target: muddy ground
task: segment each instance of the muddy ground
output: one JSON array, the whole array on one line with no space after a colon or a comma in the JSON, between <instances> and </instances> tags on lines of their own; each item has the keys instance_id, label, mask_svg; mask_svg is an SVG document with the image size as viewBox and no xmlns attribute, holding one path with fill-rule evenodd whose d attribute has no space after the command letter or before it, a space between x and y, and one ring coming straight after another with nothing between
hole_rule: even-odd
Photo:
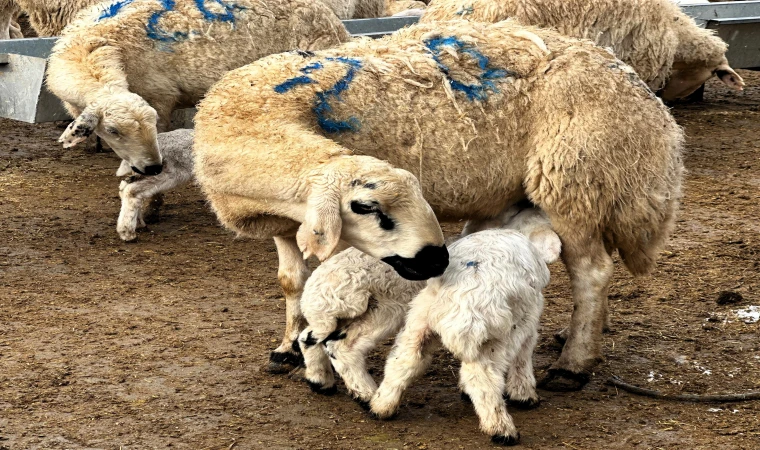
<instances>
[{"instance_id":1,"label":"muddy ground","mask_svg":"<svg viewBox=\"0 0 760 450\"><path fill-rule=\"evenodd\" d=\"M116 156L84 149L62 150L56 139L62 130L53 124L29 125L0 121L0 449L291 449L426 449L491 448L489 439L480 433L472 407L460 401L456 385L457 363L442 351L426 376L409 389L397 420L377 423L342 392L332 397L317 396L299 381L261 371L284 326L284 303L276 278L277 257L271 241L238 240L220 227L193 185L167 195L162 222L140 234L138 244L121 243L114 229L119 207ZM760 403L688 404L659 401L624 393L603 383L613 373L635 384L672 393L718 393L760 390L760 323L746 324L731 311L760 303L760 140L760 75L744 71L749 86L744 93L728 92L715 82L708 85L704 103L676 107L674 114L687 132L685 197L678 227L653 276L635 280L618 266L610 293L614 330L604 337L606 359L587 388L577 393L540 392L544 403L534 411L511 411L522 434L522 448L680 448L760 449ZM554 264L536 359L538 376L559 354L552 335L567 323L571 307L563 265ZM720 305L715 302L723 290L742 295L737 304ZM371 358L375 376L380 377L387 345Z\"/></svg>"}]
</instances>

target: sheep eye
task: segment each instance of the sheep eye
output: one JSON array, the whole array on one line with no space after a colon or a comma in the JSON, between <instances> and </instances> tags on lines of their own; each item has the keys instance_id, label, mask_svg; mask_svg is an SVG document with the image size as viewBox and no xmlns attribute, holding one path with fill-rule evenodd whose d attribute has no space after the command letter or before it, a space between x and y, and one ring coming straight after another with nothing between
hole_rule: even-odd
<instances>
[{"instance_id":1,"label":"sheep eye","mask_svg":"<svg viewBox=\"0 0 760 450\"><path fill-rule=\"evenodd\" d=\"M351 201L351 211L357 214L362 215L372 214L380 211L377 202L368 203L364 203L357 201Z\"/></svg>"},{"instance_id":2,"label":"sheep eye","mask_svg":"<svg viewBox=\"0 0 760 450\"><path fill-rule=\"evenodd\" d=\"M105 130L107 133L118 136L119 134L118 130L116 128L110 127L106 127Z\"/></svg>"}]
</instances>

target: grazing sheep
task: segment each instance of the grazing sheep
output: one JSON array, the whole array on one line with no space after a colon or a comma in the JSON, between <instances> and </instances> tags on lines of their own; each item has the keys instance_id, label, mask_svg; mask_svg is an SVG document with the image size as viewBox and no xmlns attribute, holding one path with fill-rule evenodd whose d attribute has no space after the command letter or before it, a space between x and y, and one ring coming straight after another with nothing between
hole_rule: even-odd
<instances>
[{"instance_id":1,"label":"grazing sheep","mask_svg":"<svg viewBox=\"0 0 760 450\"><path fill-rule=\"evenodd\" d=\"M648 273L672 228L680 196L682 132L664 106L628 66L593 44L507 21L496 24L459 21L411 26L379 40L360 39L313 55L282 54L270 56L229 73L209 91L196 114L195 175L222 224L239 233L259 238L276 236L280 255L279 278L286 294L287 324L283 344L272 354L273 370L298 359L290 347L299 334L299 297L308 274L299 249L325 260L342 240L377 258L387 258L404 277L404 264L426 243L440 246L440 240L421 239L433 224L426 216L398 215L406 208L365 202L353 210L351 204L369 173L360 155L370 155L417 174L426 199L441 220L488 219L525 197L548 214L563 245L563 258L570 275L575 305L568 338L561 356L550 370L548 388L580 388L602 357L601 340L604 300L613 270L612 252L617 248L625 264L633 274ZM364 196L407 183L389 176L360 190ZM413 233L419 237L413 246L407 240ZM359 220L367 220L365 229L356 226ZM417 202L398 195L399 202Z\"/></svg>"},{"instance_id":2,"label":"grazing sheep","mask_svg":"<svg viewBox=\"0 0 760 450\"><path fill-rule=\"evenodd\" d=\"M568 36L593 40L602 47L611 47L621 60L631 65L640 77L655 91L661 90L663 100L673 100L685 97L692 93L714 74L730 87L740 90L745 86L742 78L730 67L725 56L727 45L711 31L700 28L670 0L433 0L420 20L423 23L461 18L474 21L495 22L511 18L527 25L551 27Z\"/></svg>"},{"instance_id":3,"label":"grazing sheep","mask_svg":"<svg viewBox=\"0 0 760 450\"><path fill-rule=\"evenodd\" d=\"M403 393L415 378L424 373L432 359L432 353L440 342L461 362L459 385L461 389L471 400L479 418L481 430L490 435L496 444L517 445L520 436L501 396L505 393L512 402L531 407L539 404L532 364L532 355L537 341L540 316L544 302L542 291L549 281L549 271L545 263L558 259L559 253L549 251L560 239L545 225L544 232L535 234L540 240L532 242L544 247L543 253L524 235L514 230L492 229L470 234L450 246L450 266L441 277L430 280L427 286L412 300L404 327L398 336L386 362L383 381L370 400L370 411L379 418L388 418L396 413ZM551 243L544 245L543 238L548 238Z\"/></svg>"},{"instance_id":4,"label":"grazing sheep","mask_svg":"<svg viewBox=\"0 0 760 450\"><path fill-rule=\"evenodd\" d=\"M121 182L119 194L122 202L121 209L117 224L117 231L122 240L129 242L136 240L136 228L145 226L144 214L146 207L145 203L156 195L176 188L193 180L193 161L192 154L193 130L187 129L180 129L171 132L161 133L157 136L158 145L163 158L163 169L160 174L153 176L146 176L134 175Z\"/></svg>"},{"instance_id":5,"label":"grazing sheep","mask_svg":"<svg viewBox=\"0 0 760 450\"><path fill-rule=\"evenodd\" d=\"M350 394L360 402L368 403L377 387L366 367L366 355L382 341L398 332L403 323L409 301L425 286L424 282L404 280L388 265L355 249L351 248L329 259L317 268L306 283L301 301L301 309L308 326L301 332L298 342L304 358L306 382L318 393L331 393L335 391L335 381L331 364L343 379ZM539 210L532 208L521 210L513 206L499 218L488 224L497 227L514 229L529 237L547 262L555 261L560 251L559 239L552 230L547 217ZM452 272L468 269L450 265L444 276L455 278ZM451 254L451 260L468 256ZM491 281L485 277L482 282L487 285ZM506 270L510 267L499 267Z\"/></svg>"},{"instance_id":6,"label":"grazing sheep","mask_svg":"<svg viewBox=\"0 0 760 450\"><path fill-rule=\"evenodd\" d=\"M195 0L120 0L95 6L83 12L66 30L53 49L49 62L47 81L49 89L61 99L75 119L59 140L68 148L77 144L94 132L139 174L154 175L161 171L161 160L156 141L157 127L163 131L168 127L172 110L194 105L215 81L228 71L269 54L293 49L310 50L328 47L348 40L349 36L341 22L324 4L307 0L217 0L200 3Z\"/></svg>"}]
</instances>

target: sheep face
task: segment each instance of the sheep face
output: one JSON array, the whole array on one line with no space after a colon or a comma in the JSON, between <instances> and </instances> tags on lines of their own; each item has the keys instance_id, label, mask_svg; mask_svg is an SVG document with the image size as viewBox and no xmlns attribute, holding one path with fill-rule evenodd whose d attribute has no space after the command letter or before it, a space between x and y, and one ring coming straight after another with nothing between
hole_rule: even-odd
<instances>
[{"instance_id":1,"label":"sheep face","mask_svg":"<svg viewBox=\"0 0 760 450\"><path fill-rule=\"evenodd\" d=\"M307 202L306 218L299 229L297 237L299 246L306 256L314 255L323 261L334 252L340 240L391 265L402 277L412 280L424 280L443 274L448 264L448 254L440 227L431 207L424 198L418 181L410 172L392 167L387 163L365 156L352 156L350 162L353 167L347 172L344 166L336 171L324 168L319 177L311 182L311 194Z\"/></svg>"},{"instance_id":2,"label":"sheep face","mask_svg":"<svg viewBox=\"0 0 760 450\"><path fill-rule=\"evenodd\" d=\"M156 175L162 171L162 160L157 141L157 113L144 99L134 93L123 92L105 95L85 108L83 112L73 121L59 139L65 148L70 148L85 140L93 132L106 141L118 156L129 163L133 171L142 175Z\"/></svg>"},{"instance_id":3,"label":"sheep face","mask_svg":"<svg viewBox=\"0 0 760 450\"><path fill-rule=\"evenodd\" d=\"M695 67L692 65L682 63L674 62L668 81L660 93L661 97L666 101L675 100L686 97L695 91L705 82L714 75L716 76L728 86L737 90L742 90L745 84L741 76L736 73L729 65L725 57L716 65L702 66Z\"/></svg>"}]
</instances>

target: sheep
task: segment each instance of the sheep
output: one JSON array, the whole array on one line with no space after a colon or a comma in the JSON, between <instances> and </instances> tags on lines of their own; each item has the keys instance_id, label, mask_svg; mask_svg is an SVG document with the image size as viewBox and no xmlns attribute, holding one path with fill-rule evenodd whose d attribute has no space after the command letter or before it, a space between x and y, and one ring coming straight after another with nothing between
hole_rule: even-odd
<instances>
[{"instance_id":1,"label":"sheep","mask_svg":"<svg viewBox=\"0 0 760 450\"><path fill-rule=\"evenodd\" d=\"M194 105L212 84L227 71L272 53L300 48L305 51L328 47L348 40L349 36L343 25L324 4L307 0L218 0L201 4L193 0L121 0L95 6L87 10L68 26L52 50L47 75L48 88L60 98L75 119L59 139L66 148L72 147L94 132L140 175L155 175L161 171L161 160L156 141L157 126L162 131L168 127L172 110Z\"/></svg>"},{"instance_id":2,"label":"sheep","mask_svg":"<svg viewBox=\"0 0 760 450\"><path fill-rule=\"evenodd\" d=\"M730 67L725 56L727 45L711 31L700 28L670 0L433 0L420 20L421 24L443 20L460 19L490 22L513 18L527 25L554 28L567 36L592 39L600 46L610 47L621 60L632 66L639 76L666 101L687 97L715 74L732 89L743 90L743 79Z\"/></svg>"},{"instance_id":3,"label":"sheep","mask_svg":"<svg viewBox=\"0 0 760 450\"><path fill-rule=\"evenodd\" d=\"M386 10L388 15L397 17L404 16L422 16L427 5L424 2L416 0L386 0Z\"/></svg>"},{"instance_id":4,"label":"sheep","mask_svg":"<svg viewBox=\"0 0 760 450\"><path fill-rule=\"evenodd\" d=\"M7 10L20 10L28 14L30 24L40 37L58 36L65 27L67 25L74 20L77 14L84 9L103 2L103 0L0 0L0 16ZM8 28L0 28L0 30L4 30Z\"/></svg>"},{"instance_id":5,"label":"sheep","mask_svg":"<svg viewBox=\"0 0 760 450\"><path fill-rule=\"evenodd\" d=\"M614 267L610 254L617 248L625 265L634 274L648 274L672 229L680 197L683 166L681 155L683 134L665 106L628 66L591 42L565 37L553 31L521 26L509 20L495 24L458 21L448 23L414 25L375 41L361 39L307 56L284 54L270 56L229 73L213 87L199 105L194 146L195 176L221 223L239 234L259 238L276 237L280 259L278 276L286 296L286 331L281 345L270 355L272 371L284 370L300 357L292 346L300 331L299 297L309 273L302 256L329 257L341 240L379 259L386 258L403 277L407 261L421 247L407 244L408 232L429 232L427 218L403 214L406 208L380 202L351 209L358 192L369 196L378 185L360 189L371 171L360 160L371 156L415 173L427 200L440 221L489 219L525 197L547 213L563 245L563 258L571 278L574 309L563 353L547 374L545 387L580 389L602 357L601 338L606 294ZM384 177L383 190L407 182ZM358 220L370 220L363 229L357 228ZM389 230L375 234L382 223Z\"/></svg>"},{"instance_id":6,"label":"sheep","mask_svg":"<svg viewBox=\"0 0 760 450\"><path fill-rule=\"evenodd\" d=\"M157 194L163 193L190 182L193 177L192 173L193 165L192 152L193 130L187 129L179 129L174 131L158 134L157 139L160 150L163 157L163 171L158 175L148 177L137 175L131 176L121 182L119 193L122 202L120 214L117 223L117 231L122 240L129 242L135 241L137 237L135 229L146 226L144 216L146 208L145 201L151 199Z\"/></svg>"},{"instance_id":7,"label":"sheep","mask_svg":"<svg viewBox=\"0 0 760 450\"><path fill-rule=\"evenodd\" d=\"M374 18L386 16L386 7L385 0L322 0L341 20L351 19Z\"/></svg>"},{"instance_id":8,"label":"sheep","mask_svg":"<svg viewBox=\"0 0 760 450\"><path fill-rule=\"evenodd\" d=\"M382 341L398 332L403 323L408 304L425 286L425 282L405 280L388 265L351 247L329 259L317 268L306 283L301 301L301 311L308 324L297 340L304 359L306 381L315 392L329 394L336 390L332 365L344 381L350 394L361 403L367 404L376 389L376 384L366 369L366 355ZM530 238L549 263L559 256L560 243L547 218L540 210L530 208L521 210L517 207L512 207L489 226L517 230ZM445 276L454 277L453 273L468 268L449 265ZM450 253L451 260L465 255ZM484 275L483 284L491 281Z\"/></svg>"},{"instance_id":9,"label":"sheep","mask_svg":"<svg viewBox=\"0 0 760 450\"><path fill-rule=\"evenodd\" d=\"M429 365L436 347L440 343L461 362L459 385L462 391L472 402L480 421L480 429L491 436L494 444L517 445L520 437L501 395L505 394L512 404L533 408L539 403L532 363L532 355L537 341L540 316L544 302L542 291L549 281L549 272L546 263L557 259L558 253L545 256L522 234L514 230L492 229L468 235L450 246L450 264L443 276L430 280L425 288L411 302L404 327L397 337L386 362L383 380L369 402L371 414L383 420L396 414L403 393L415 378L419 377ZM542 238L549 237L551 241L560 241L556 234L539 233Z\"/></svg>"}]
</instances>

